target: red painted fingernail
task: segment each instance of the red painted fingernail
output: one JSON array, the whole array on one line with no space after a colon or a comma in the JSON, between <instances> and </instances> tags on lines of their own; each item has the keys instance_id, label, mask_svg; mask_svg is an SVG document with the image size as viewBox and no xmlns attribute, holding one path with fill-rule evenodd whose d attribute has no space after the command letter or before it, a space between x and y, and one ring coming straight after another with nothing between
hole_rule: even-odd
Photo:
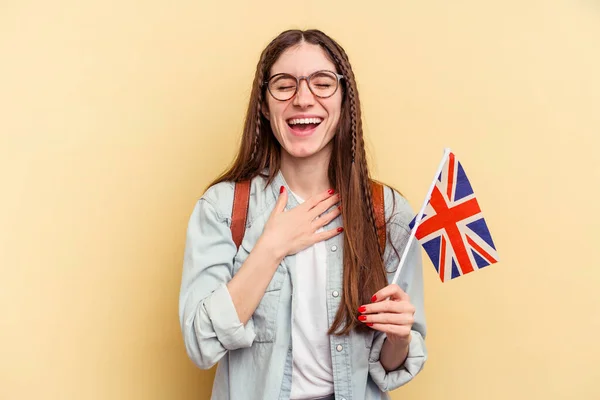
<instances>
[{"instance_id":1,"label":"red painted fingernail","mask_svg":"<svg viewBox=\"0 0 600 400\"><path fill-rule=\"evenodd\" d=\"M377 300L376 295L373 295L371 299L371 302L375 302Z\"/></svg>"},{"instance_id":2,"label":"red painted fingernail","mask_svg":"<svg viewBox=\"0 0 600 400\"><path fill-rule=\"evenodd\" d=\"M344 228L342 227L338 227L337 230L337 232L343 232Z\"/></svg>"},{"instance_id":3,"label":"red painted fingernail","mask_svg":"<svg viewBox=\"0 0 600 400\"><path fill-rule=\"evenodd\" d=\"M366 323L367 326L372 327L373 325L373 323Z\"/></svg>"},{"instance_id":4,"label":"red painted fingernail","mask_svg":"<svg viewBox=\"0 0 600 400\"><path fill-rule=\"evenodd\" d=\"M329 189L328 192L328 194L333 195L334 194L334 190L333 189Z\"/></svg>"},{"instance_id":5,"label":"red painted fingernail","mask_svg":"<svg viewBox=\"0 0 600 400\"><path fill-rule=\"evenodd\" d=\"M366 307L365 306L361 306L358 308L358 312L361 313L365 312L366 311Z\"/></svg>"},{"instance_id":6,"label":"red painted fingernail","mask_svg":"<svg viewBox=\"0 0 600 400\"><path fill-rule=\"evenodd\" d=\"M359 315L361 316L358 316L358 319L361 321L366 321L367 317L363 315Z\"/></svg>"},{"instance_id":7,"label":"red painted fingernail","mask_svg":"<svg viewBox=\"0 0 600 400\"><path fill-rule=\"evenodd\" d=\"M282 194L284 192L285 188L286 187L282 186L280 188L280 194Z\"/></svg>"}]
</instances>

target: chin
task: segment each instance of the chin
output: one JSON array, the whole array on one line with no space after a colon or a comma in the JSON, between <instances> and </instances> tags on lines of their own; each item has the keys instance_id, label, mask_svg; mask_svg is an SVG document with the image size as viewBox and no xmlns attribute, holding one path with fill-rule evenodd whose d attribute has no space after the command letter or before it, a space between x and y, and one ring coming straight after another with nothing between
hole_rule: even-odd
<instances>
[{"instance_id":1,"label":"chin","mask_svg":"<svg viewBox=\"0 0 600 400\"><path fill-rule=\"evenodd\" d=\"M288 138L288 139L282 147L283 149L290 157L298 159L304 159L313 157L321 153L326 153L329 148L332 147L332 140L330 139L324 144L324 138L314 135L313 137L300 139L293 137Z\"/></svg>"},{"instance_id":2,"label":"chin","mask_svg":"<svg viewBox=\"0 0 600 400\"><path fill-rule=\"evenodd\" d=\"M316 154L317 152L318 151L313 151L306 149L289 149L292 151L288 151L288 153L291 157L296 158L308 158Z\"/></svg>"},{"instance_id":3,"label":"chin","mask_svg":"<svg viewBox=\"0 0 600 400\"><path fill-rule=\"evenodd\" d=\"M323 152L327 147L323 148L318 146L312 147L304 145L305 146L292 146L289 148L285 149L286 151L291 157L299 159L304 159L312 157L318 154Z\"/></svg>"}]
</instances>

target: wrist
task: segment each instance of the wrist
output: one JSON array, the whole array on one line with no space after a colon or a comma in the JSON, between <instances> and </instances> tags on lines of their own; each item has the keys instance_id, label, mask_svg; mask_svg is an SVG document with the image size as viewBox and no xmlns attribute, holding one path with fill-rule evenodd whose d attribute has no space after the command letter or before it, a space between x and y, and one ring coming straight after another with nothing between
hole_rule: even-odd
<instances>
[{"instance_id":1,"label":"wrist","mask_svg":"<svg viewBox=\"0 0 600 400\"><path fill-rule=\"evenodd\" d=\"M399 350L407 350L410 346L410 345L412 334L408 334L410 335L407 337L398 337L393 335L389 335L386 337L386 341L390 342L390 345L394 347L394 349Z\"/></svg>"},{"instance_id":2,"label":"wrist","mask_svg":"<svg viewBox=\"0 0 600 400\"><path fill-rule=\"evenodd\" d=\"M390 335L385 338L380 356L380 361L385 370L388 372L396 370L403 365L408 357L410 342L410 338L400 338Z\"/></svg>"},{"instance_id":3,"label":"wrist","mask_svg":"<svg viewBox=\"0 0 600 400\"><path fill-rule=\"evenodd\" d=\"M257 242L254 251L258 251L260 253L267 259L274 263L275 265L279 265L285 257L287 255L286 250L276 243L263 235L262 235Z\"/></svg>"}]
</instances>

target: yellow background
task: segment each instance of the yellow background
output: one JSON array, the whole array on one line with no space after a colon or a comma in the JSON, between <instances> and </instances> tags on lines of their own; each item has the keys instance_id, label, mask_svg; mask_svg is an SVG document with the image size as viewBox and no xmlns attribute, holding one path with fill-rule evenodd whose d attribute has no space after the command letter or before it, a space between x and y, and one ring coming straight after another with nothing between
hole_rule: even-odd
<instances>
[{"instance_id":1,"label":"yellow background","mask_svg":"<svg viewBox=\"0 0 600 400\"><path fill-rule=\"evenodd\" d=\"M374 176L399 188L418 209L445 146L451 146L469 174L498 247L502 263L442 285L427 258L425 266L429 361L415 381L393 393L392 399L462 400L503 399L600 399L600 359L599 264L597 260L599 217L600 73L600 3L591 0L517 1L315 1L293 2L98 1L0 1L0 399L207 399L213 372L199 371L186 357L178 325L177 307L185 229L191 209L207 183L228 164L237 146L253 74L260 51L281 29L318 27L339 40L349 54L358 79Z\"/></svg>"}]
</instances>

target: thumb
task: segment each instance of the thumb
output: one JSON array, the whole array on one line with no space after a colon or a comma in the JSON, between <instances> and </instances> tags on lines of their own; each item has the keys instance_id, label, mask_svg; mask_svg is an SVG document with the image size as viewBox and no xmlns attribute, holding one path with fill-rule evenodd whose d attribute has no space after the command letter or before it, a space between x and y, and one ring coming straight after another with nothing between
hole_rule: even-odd
<instances>
[{"instance_id":1,"label":"thumb","mask_svg":"<svg viewBox=\"0 0 600 400\"><path fill-rule=\"evenodd\" d=\"M281 186L280 190L280 194L274 209L274 213L281 213L284 211L287 204L288 197L288 193L285 187Z\"/></svg>"}]
</instances>

